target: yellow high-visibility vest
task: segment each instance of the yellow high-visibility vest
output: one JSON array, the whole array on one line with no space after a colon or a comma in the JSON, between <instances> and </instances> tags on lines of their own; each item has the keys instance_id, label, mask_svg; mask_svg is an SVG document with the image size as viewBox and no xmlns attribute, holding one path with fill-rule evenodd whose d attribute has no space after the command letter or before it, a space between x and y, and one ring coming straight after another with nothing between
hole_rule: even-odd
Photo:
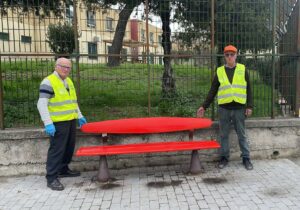
<instances>
[{"instance_id":1,"label":"yellow high-visibility vest","mask_svg":"<svg viewBox=\"0 0 300 210\"><path fill-rule=\"evenodd\" d=\"M67 85L68 83L69 93L63 83L55 74L52 74L46 78L50 79L49 80L54 91L54 97L50 99L48 104L48 108L50 115L52 121L55 122L70 121L68 120L78 119L78 108L76 92L74 85L70 78L68 76L66 79Z\"/></svg>"},{"instance_id":2,"label":"yellow high-visibility vest","mask_svg":"<svg viewBox=\"0 0 300 210\"><path fill-rule=\"evenodd\" d=\"M219 89L218 90L218 103L219 105L224 104L226 104L234 101L241 104L246 104L247 96L247 83L245 79L245 66L242 64L237 63L236 66L232 82L232 84L230 83L227 75L224 66L219 67L217 70L217 74L220 85Z\"/></svg>"}]
</instances>

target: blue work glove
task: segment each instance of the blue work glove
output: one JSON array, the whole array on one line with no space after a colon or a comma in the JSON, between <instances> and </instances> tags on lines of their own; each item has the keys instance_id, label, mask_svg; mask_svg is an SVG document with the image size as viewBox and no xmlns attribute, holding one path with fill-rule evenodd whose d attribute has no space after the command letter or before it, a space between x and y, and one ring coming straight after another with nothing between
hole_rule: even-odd
<instances>
[{"instance_id":1,"label":"blue work glove","mask_svg":"<svg viewBox=\"0 0 300 210\"><path fill-rule=\"evenodd\" d=\"M50 136L54 136L56 131L54 124L49 124L45 126L45 130L46 134L48 134Z\"/></svg>"},{"instance_id":2,"label":"blue work glove","mask_svg":"<svg viewBox=\"0 0 300 210\"><path fill-rule=\"evenodd\" d=\"M83 125L87 123L87 121L85 117L83 117L79 119L79 126L81 129L82 125Z\"/></svg>"}]
</instances>

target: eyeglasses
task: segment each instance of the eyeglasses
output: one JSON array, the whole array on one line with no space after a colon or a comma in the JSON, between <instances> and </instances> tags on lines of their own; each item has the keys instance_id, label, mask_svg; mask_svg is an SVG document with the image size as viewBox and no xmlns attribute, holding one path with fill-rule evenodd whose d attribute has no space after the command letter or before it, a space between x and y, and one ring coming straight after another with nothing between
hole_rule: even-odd
<instances>
[{"instance_id":1,"label":"eyeglasses","mask_svg":"<svg viewBox=\"0 0 300 210\"><path fill-rule=\"evenodd\" d=\"M226 52L225 57L232 57L236 55L233 53L227 53Z\"/></svg>"},{"instance_id":2,"label":"eyeglasses","mask_svg":"<svg viewBox=\"0 0 300 210\"><path fill-rule=\"evenodd\" d=\"M61 69L65 70L69 70L67 71L71 70L71 67L69 66L62 66L64 65L57 64L57 67L58 65Z\"/></svg>"}]
</instances>

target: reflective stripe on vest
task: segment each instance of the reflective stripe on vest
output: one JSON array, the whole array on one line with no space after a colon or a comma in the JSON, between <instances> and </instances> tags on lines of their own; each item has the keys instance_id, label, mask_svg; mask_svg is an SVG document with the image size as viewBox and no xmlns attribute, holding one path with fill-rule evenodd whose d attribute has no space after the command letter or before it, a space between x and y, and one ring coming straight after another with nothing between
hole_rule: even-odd
<instances>
[{"instance_id":1,"label":"reflective stripe on vest","mask_svg":"<svg viewBox=\"0 0 300 210\"><path fill-rule=\"evenodd\" d=\"M63 83L55 74L52 74L46 78L50 79L49 80L54 91L54 97L49 100L48 107L48 108L52 122L57 122L73 120L78 118L78 108L76 92L73 83L70 78L66 78L66 81L68 85L69 91L69 93Z\"/></svg>"},{"instance_id":2,"label":"reflective stripe on vest","mask_svg":"<svg viewBox=\"0 0 300 210\"><path fill-rule=\"evenodd\" d=\"M232 81L232 84L230 84L229 80L226 73L225 68L224 66L219 67L217 70L217 74L220 85L218 92L218 104L225 104L230 103L234 101L241 104L246 104L247 94L247 83L245 79L245 66L242 64L237 64L235 70Z\"/></svg>"}]
</instances>

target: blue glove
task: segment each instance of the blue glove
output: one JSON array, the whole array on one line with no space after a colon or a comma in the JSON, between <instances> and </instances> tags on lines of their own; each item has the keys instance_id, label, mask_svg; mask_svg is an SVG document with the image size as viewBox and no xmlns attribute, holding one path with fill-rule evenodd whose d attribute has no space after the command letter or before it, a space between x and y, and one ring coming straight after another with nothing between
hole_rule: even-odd
<instances>
[{"instance_id":1,"label":"blue glove","mask_svg":"<svg viewBox=\"0 0 300 210\"><path fill-rule=\"evenodd\" d=\"M54 136L56 131L54 124L49 124L45 126L45 130L46 134L48 134L50 136Z\"/></svg>"},{"instance_id":2,"label":"blue glove","mask_svg":"<svg viewBox=\"0 0 300 210\"><path fill-rule=\"evenodd\" d=\"M81 129L82 125L83 125L87 123L87 121L85 117L83 117L79 119L79 126Z\"/></svg>"}]
</instances>

